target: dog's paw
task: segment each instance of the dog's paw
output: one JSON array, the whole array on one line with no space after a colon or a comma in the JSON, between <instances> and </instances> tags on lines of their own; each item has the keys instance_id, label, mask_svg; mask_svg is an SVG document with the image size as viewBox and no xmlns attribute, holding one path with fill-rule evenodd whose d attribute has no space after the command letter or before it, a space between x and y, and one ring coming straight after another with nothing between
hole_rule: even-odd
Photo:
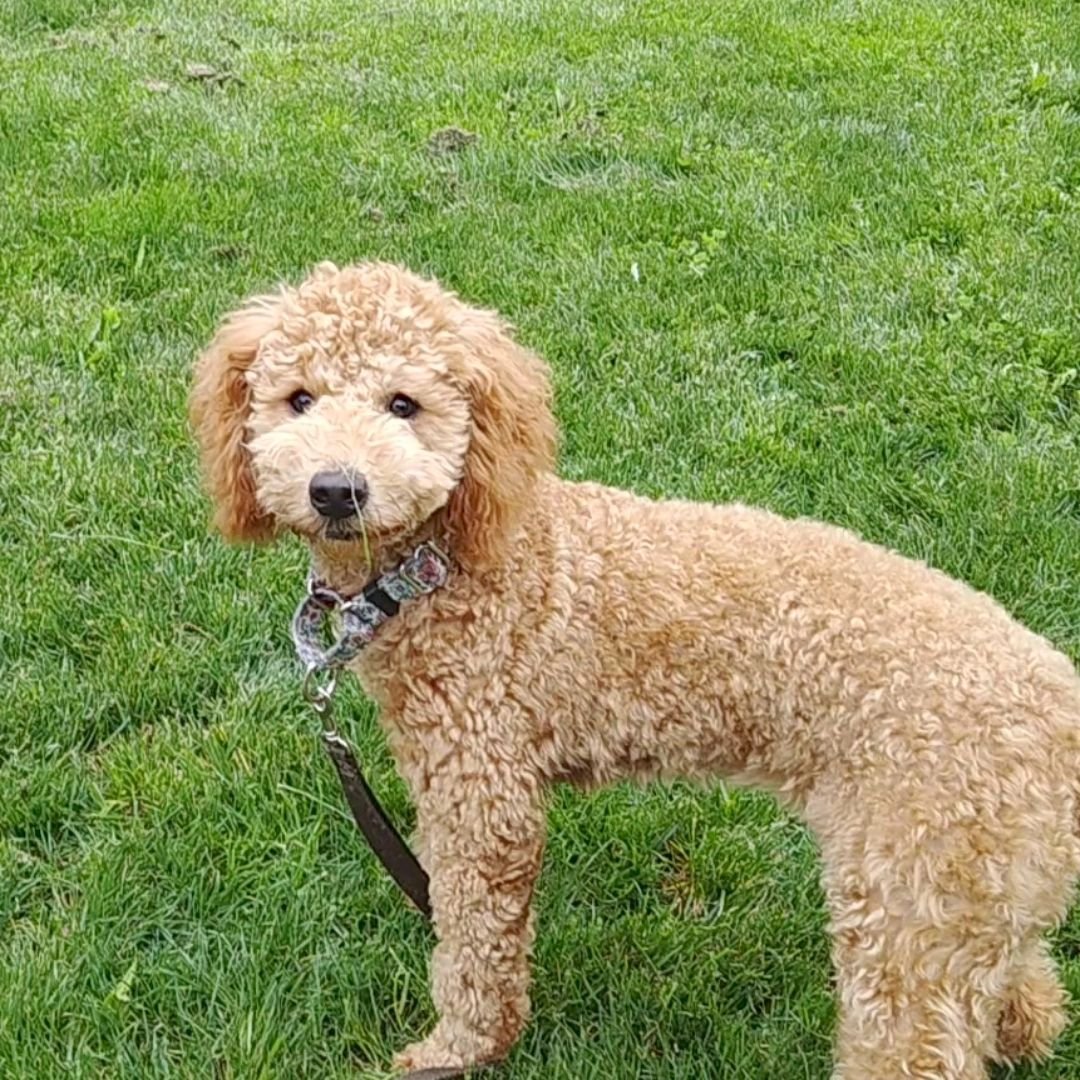
<instances>
[{"instance_id":1,"label":"dog's paw","mask_svg":"<svg viewBox=\"0 0 1080 1080\"><path fill-rule=\"evenodd\" d=\"M464 1068L471 1063L462 1054L453 1050L447 1040L437 1037L434 1033L429 1038L409 1045L392 1059L394 1068L403 1072L411 1072L425 1069L444 1068Z\"/></svg>"},{"instance_id":2,"label":"dog's paw","mask_svg":"<svg viewBox=\"0 0 1080 1080\"><path fill-rule=\"evenodd\" d=\"M501 1057L493 1043L481 1038L470 1037L459 1031L454 1038L445 1024L440 1022L426 1039L410 1045L394 1057L393 1064L395 1069L410 1073L425 1070L467 1070L471 1068L480 1068L497 1060Z\"/></svg>"}]
</instances>

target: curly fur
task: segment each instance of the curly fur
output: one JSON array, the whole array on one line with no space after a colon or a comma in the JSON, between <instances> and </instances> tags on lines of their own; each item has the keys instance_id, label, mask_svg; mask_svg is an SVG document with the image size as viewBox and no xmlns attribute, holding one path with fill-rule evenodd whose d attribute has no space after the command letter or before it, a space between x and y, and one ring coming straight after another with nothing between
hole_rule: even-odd
<instances>
[{"instance_id":1,"label":"curly fur","mask_svg":"<svg viewBox=\"0 0 1080 1080\"><path fill-rule=\"evenodd\" d=\"M267 297L233 314L224 323L200 361L190 400L191 421L200 441L208 486L215 503L215 525L229 540L257 540L267 538L272 532L272 518L260 510L256 501L248 451L245 444L250 395L246 374L255 358L260 339L274 326L276 312Z\"/></svg>"},{"instance_id":2,"label":"curly fur","mask_svg":"<svg viewBox=\"0 0 1080 1080\"><path fill-rule=\"evenodd\" d=\"M420 849L429 873L437 937L430 978L439 1020L432 1034L400 1055L401 1066L463 1065L505 1056L527 1019L532 894L544 842L544 791L559 780L594 785L622 778L721 777L770 789L811 827L821 846L840 1009L835 1076L843 1080L984 1079L987 1061L1046 1054L1065 1021L1064 997L1042 937L1066 912L1079 870L1080 681L1068 660L983 594L837 528L748 508L651 501L597 485L565 483L552 473L554 434L546 369L492 313L472 309L436 285L388 265L367 264L342 270L323 264L302 286L259 301L228 320L198 366L192 409L220 529L231 538L256 539L289 530L309 542L318 571L342 591L354 590L423 536L441 540L457 564L448 587L402 611L356 664L417 805ZM363 472L370 491L358 534L333 540L307 501L307 479L326 466ZM414 419L392 417L386 400L402 391L421 403ZM289 410L288 396L303 386L317 401L302 417Z\"/></svg>"}]
</instances>

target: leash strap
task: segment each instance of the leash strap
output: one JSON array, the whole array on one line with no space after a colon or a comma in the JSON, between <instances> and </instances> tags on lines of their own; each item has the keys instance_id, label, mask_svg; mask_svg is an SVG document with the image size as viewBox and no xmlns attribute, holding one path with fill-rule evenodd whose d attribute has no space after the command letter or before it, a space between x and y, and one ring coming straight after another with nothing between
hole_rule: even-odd
<instances>
[{"instance_id":1,"label":"leash strap","mask_svg":"<svg viewBox=\"0 0 1080 1080\"><path fill-rule=\"evenodd\" d=\"M324 730L322 737L323 744L337 772L343 791L356 825L379 860L398 886L427 919L431 919L429 896L429 878L411 850L391 822L363 776L349 744L334 731Z\"/></svg>"}]
</instances>

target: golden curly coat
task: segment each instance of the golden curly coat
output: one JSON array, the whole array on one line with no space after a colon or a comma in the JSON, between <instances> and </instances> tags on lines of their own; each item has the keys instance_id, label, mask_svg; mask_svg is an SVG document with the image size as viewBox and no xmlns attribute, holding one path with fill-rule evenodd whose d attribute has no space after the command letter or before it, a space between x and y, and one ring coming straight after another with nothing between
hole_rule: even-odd
<instances>
[{"instance_id":1,"label":"golden curly coat","mask_svg":"<svg viewBox=\"0 0 1080 1080\"><path fill-rule=\"evenodd\" d=\"M440 540L456 565L447 588L402 610L356 664L418 808L420 854L430 875L436 932L430 982L440 1017L433 1033L398 1056L401 1067L451 1066L497 1060L508 1052L527 1019L532 894L544 847L544 789L561 779L592 785L622 778L719 777L770 789L808 824L820 842L840 1003L836 1078L986 1078L986 1062L1045 1055L1065 1023L1064 998L1042 935L1065 913L1079 869L1080 682L1069 661L983 594L840 529L743 507L650 501L618 490L561 481L553 472L555 434L546 366L515 342L494 313L471 308L435 284L383 263L340 269L325 263L302 286L257 299L227 320L198 365L191 406L220 530L232 540L263 539L285 530L308 541L318 572L343 592L355 591L423 537ZM328 467L365 480L367 500L344 533L321 518L308 498L309 478ZM389 406L402 393L420 408L404 418Z\"/></svg>"}]
</instances>

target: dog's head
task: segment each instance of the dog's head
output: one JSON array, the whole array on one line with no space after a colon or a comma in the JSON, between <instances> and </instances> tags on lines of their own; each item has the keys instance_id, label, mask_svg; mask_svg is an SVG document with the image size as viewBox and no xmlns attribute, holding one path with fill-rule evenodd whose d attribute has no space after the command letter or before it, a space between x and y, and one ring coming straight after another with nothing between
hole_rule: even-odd
<instances>
[{"instance_id":1,"label":"dog's head","mask_svg":"<svg viewBox=\"0 0 1080 1080\"><path fill-rule=\"evenodd\" d=\"M547 369L541 360L514 342L506 326L492 312L471 308L435 284L388 264L365 264L343 269L324 263L300 287L257 298L227 318L197 366L190 407L220 531L232 540L260 540L285 529L313 541L357 545L358 552L405 539L438 514L454 557L465 566L496 560L540 473L552 468L555 442Z\"/></svg>"}]
</instances>

